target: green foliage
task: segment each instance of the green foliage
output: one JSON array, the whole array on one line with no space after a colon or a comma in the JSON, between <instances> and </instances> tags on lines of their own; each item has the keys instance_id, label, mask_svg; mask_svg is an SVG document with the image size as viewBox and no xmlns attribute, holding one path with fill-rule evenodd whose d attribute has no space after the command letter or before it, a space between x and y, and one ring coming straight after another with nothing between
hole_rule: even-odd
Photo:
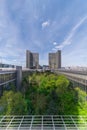
<instances>
[{"instance_id":1,"label":"green foliage","mask_svg":"<svg viewBox=\"0 0 87 130\"><path fill-rule=\"evenodd\" d=\"M69 85L69 81L68 78L67 80L65 76L61 75L61 77L60 75L56 81L56 84L58 91L66 91Z\"/></svg>"},{"instance_id":2,"label":"green foliage","mask_svg":"<svg viewBox=\"0 0 87 130\"><path fill-rule=\"evenodd\" d=\"M1 109L1 114L12 115L20 115L27 114L27 105L23 97L22 98L22 94L20 92L16 92L16 93L12 91L8 91L10 92L4 92L4 93L0 100L0 107L1 105L3 109Z\"/></svg>"},{"instance_id":3,"label":"green foliage","mask_svg":"<svg viewBox=\"0 0 87 130\"><path fill-rule=\"evenodd\" d=\"M9 83L10 89L11 90L15 92L16 90L16 85L15 87L14 83Z\"/></svg>"},{"instance_id":4,"label":"green foliage","mask_svg":"<svg viewBox=\"0 0 87 130\"><path fill-rule=\"evenodd\" d=\"M46 96L43 95L45 94L37 94L36 101L34 105L35 113L36 115L45 114L46 107L47 103L46 100Z\"/></svg>"},{"instance_id":5,"label":"green foliage","mask_svg":"<svg viewBox=\"0 0 87 130\"><path fill-rule=\"evenodd\" d=\"M78 98L76 99L78 103L78 111L79 115L87 115L87 94L78 87L75 88L76 92Z\"/></svg>"},{"instance_id":6,"label":"green foliage","mask_svg":"<svg viewBox=\"0 0 87 130\"><path fill-rule=\"evenodd\" d=\"M71 83L65 76L61 75L59 75L59 76L52 73L48 73L48 72L46 73L35 73L32 75L28 77L29 83L27 84L27 88L28 88L26 92L25 93L25 98L27 101L27 102L29 113L34 114L53 114L55 115L60 114L64 115L62 114L68 115L66 114L72 115L76 114L77 115L80 113L86 113L87 106L87 102L84 100L86 95L85 96L84 92L79 89L74 89L72 84ZM84 103L84 108L82 107L83 105Z\"/></svg>"},{"instance_id":7,"label":"green foliage","mask_svg":"<svg viewBox=\"0 0 87 130\"><path fill-rule=\"evenodd\" d=\"M61 75L57 75L49 72L45 73L41 73L35 72L35 73L23 78L22 84L22 88L21 92L16 92L12 91L4 92L4 93L0 100L0 114L15 115L31 114L42 115L76 115L80 114L83 115L87 113L87 97L86 93L79 88L80 87L74 88L72 84L65 76Z\"/></svg>"}]
</instances>

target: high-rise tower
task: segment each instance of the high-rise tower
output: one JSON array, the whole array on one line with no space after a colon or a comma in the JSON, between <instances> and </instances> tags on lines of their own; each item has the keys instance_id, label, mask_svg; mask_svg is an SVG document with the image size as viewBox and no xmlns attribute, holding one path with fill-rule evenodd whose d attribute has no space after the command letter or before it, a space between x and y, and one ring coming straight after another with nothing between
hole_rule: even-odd
<instances>
[{"instance_id":1,"label":"high-rise tower","mask_svg":"<svg viewBox=\"0 0 87 130\"><path fill-rule=\"evenodd\" d=\"M27 50L26 51L26 68L33 69L38 69L39 67L39 54L37 53L32 53L31 51Z\"/></svg>"},{"instance_id":2,"label":"high-rise tower","mask_svg":"<svg viewBox=\"0 0 87 130\"><path fill-rule=\"evenodd\" d=\"M50 69L57 69L61 68L61 50L59 50L55 53L49 53L49 65Z\"/></svg>"}]
</instances>

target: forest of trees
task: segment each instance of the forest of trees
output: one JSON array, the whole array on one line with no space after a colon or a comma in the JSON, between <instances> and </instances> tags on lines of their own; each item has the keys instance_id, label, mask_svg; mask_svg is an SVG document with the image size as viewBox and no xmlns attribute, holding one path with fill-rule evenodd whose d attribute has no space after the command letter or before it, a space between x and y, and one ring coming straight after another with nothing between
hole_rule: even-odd
<instances>
[{"instance_id":1,"label":"forest of trees","mask_svg":"<svg viewBox=\"0 0 87 130\"><path fill-rule=\"evenodd\" d=\"M82 115L87 114L87 108L86 93L79 88L79 86L73 87L73 85L66 77L62 75L58 75L51 73L42 73L37 72L23 78L22 84L22 88L20 92L16 92L15 90L7 91L4 92L2 97L0 99L0 114L9 115L21 115L25 114L34 115L75 115Z\"/></svg>"}]
</instances>

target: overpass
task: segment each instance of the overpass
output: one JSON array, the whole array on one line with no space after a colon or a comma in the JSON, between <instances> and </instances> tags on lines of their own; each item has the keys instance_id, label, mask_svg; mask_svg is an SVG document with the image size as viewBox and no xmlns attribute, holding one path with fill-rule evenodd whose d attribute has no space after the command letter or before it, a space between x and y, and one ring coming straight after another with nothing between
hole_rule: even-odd
<instances>
[{"instance_id":1,"label":"overpass","mask_svg":"<svg viewBox=\"0 0 87 130\"><path fill-rule=\"evenodd\" d=\"M63 69L58 69L60 70L56 70L55 73L59 74L63 74L64 75L70 80L76 85L78 85L84 88L81 88L87 92L87 72L85 71L78 71ZM75 84L75 83L76 83L77 84Z\"/></svg>"}]
</instances>

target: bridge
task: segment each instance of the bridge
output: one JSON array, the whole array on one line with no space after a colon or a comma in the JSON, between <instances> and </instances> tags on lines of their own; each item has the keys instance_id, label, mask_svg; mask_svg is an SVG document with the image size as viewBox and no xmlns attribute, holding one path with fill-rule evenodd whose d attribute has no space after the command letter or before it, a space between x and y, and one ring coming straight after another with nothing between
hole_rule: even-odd
<instances>
[{"instance_id":1,"label":"bridge","mask_svg":"<svg viewBox=\"0 0 87 130\"><path fill-rule=\"evenodd\" d=\"M74 83L73 84L83 87L81 88L87 92L87 72L85 71L78 71L63 69L58 69L60 70L56 70L55 73L59 74L63 74L64 75L70 80Z\"/></svg>"}]
</instances>

